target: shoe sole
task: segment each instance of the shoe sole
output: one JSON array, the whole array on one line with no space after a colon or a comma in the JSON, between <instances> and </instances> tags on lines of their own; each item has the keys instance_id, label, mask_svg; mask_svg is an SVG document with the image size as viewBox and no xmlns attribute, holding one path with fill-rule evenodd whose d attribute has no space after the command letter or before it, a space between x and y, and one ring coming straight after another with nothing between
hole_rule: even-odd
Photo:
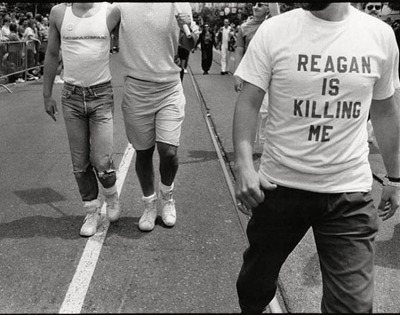
<instances>
[{"instance_id":1,"label":"shoe sole","mask_svg":"<svg viewBox=\"0 0 400 315\"><path fill-rule=\"evenodd\" d=\"M143 232L149 232L153 230L155 226L155 225L150 229L144 229L139 226L138 227L139 230Z\"/></svg>"},{"instance_id":2,"label":"shoe sole","mask_svg":"<svg viewBox=\"0 0 400 315\"><path fill-rule=\"evenodd\" d=\"M117 221L120 217L120 213L119 212L117 216L113 218L114 217L110 217L107 213L107 219L110 221L108 222L113 222Z\"/></svg>"},{"instance_id":3,"label":"shoe sole","mask_svg":"<svg viewBox=\"0 0 400 315\"><path fill-rule=\"evenodd\" d=\"M113 218L107 217L108 221L110 222L114 222L118 220L119 220L120 216L119 216L115 218Z\"/></svg>"},{"instance_id":4,"label":"shoe sole","mask_svg":"<svg viewBox=\"0 0 400 315\"><path fill-rule=\"evenodd\" d=\"M170 227L174 227L176 223L176 222L172 224L167 224L167 223L163 221L163 224L164 222L165 226Z\"/></svg>"}]
</instances>

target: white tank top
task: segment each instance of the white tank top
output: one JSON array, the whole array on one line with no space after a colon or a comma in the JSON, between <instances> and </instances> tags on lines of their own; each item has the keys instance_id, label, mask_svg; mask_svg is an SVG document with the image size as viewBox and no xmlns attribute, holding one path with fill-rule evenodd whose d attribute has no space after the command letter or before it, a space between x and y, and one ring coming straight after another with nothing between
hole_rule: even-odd
<instances>
[{"instance_id":1,"label":"white tank top","mask_svg":"<svg viewBox=\"0 0 400 315\"><path fill-rule=\"evenodd\" d=\"M99 11L94 15L90 17L81 18L74 15L72 11L72 6L67 6L61 28L61 46L64 71L64 81L79 86L86 87L106 82L111 80L111 75L109 65L110 35L106 23L107 8L110 4L104 1Z\"/></svg>"}]
</instances>

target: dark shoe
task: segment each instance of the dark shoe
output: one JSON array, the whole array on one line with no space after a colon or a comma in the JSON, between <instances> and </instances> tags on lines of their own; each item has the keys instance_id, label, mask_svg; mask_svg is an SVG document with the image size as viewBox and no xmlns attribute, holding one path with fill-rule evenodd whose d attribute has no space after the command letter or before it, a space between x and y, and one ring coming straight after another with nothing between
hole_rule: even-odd
<instances>
[{"instance_id":1,"label":"dark shoe","mask_svg":"<svg viewBox=\"0 0 400 315\"><path fill-rule=\"evenodd\" d=\"M203 75L207 75L208 73L208 71L204 71L203 74Z\"/></svg>"},{"instance_id":2,"label":"dark shoe","mask_svg":"<svg viewBox=\"0 0 400 315\"><path fill-rule=\"evenodd\" d=\"M219 74L224 75L226 74L226 72L222 72Z\"/></svg>"}]
</instances>

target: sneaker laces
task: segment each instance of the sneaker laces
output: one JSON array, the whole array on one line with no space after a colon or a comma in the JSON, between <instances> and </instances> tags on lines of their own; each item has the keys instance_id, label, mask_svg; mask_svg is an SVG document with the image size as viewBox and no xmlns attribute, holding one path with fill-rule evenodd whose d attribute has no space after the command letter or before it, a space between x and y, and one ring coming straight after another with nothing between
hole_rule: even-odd
<instances>
[{"instance_id":1,"label":"sneaker laces","mask_svg":"<svg viewBox=\"0 0 400 315\"><path fill-rule=\"evenodd\" d=\"M175 202L173 198L173 193L174 192L170 191L164 194L161 190L160 192L163 205L163 214L166 215L174 215L175 217L174 209L173 205L174 207Z\"/></svg>"},{"instance_id":2,"label":"sneaker laces","mask_svg":"<svg viewBox=\"0 0 400 315\"><path fill-rule=\"evenodd\" d=\"M145 206L145 208L142 216L143 220L147 221L151 221L152 217L152 216L156 210L156 206L157 198L154 199L150 201L143 201Z\"/></svg>"},{"instance_id":3,"label":"sneaker laces","mask_svg":"<svg viewBox=\"0 0 400 315\"><path fill-rule=\"evenodd\" d=\"M97 219L95 215L96 214L97 216L100 212L101 202L97 199L87 202L84 202L84 207L86 210L86 215L84 219L84 223L85 222L91 218L93 218L93 217Z\"/></svg>"},{"instance_id":4,"label":"sneaker laces","mask_svg":"<svg viewBox=\"0 0 400 315\"><path fill-rule=\"evenodd\" d=\"M83 223L89 222L90 223L95 220L97 221L98 220L97 216L99 215L97 209L95 209L97 210L86 214L85 219L84 217Z\"/></svg>"}]
</instances>

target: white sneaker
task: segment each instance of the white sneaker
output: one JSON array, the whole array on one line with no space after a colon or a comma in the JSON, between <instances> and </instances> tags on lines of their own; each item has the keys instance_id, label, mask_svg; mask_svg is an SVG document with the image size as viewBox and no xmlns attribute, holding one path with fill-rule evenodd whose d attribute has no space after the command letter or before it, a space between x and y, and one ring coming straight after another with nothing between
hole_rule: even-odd
<instances>
[{"instance_id":1,"label":"white sneaker","mask_svg":"<svg viewBox=\"0 0 400 315\"><path fill-rule=\"evenodd\" d=\"M80 231L80 235L89 237L95 234L99 225L101 225L101 214L100 212L101 202L97 199L94 200L89 202L84 202L84 208L86 208L86 213L87 213Z\"/></svg>"},{"instance_id":2,"label":"white sneaker","mask_svg":"<svg viewBox=\"0 0 400 315\"><path fill-rule=\"evenodd\" d=\"M173 192L172 190L165 194L160 190L160 203L162 214L161 216L163 221L165 225L171 227L175 225L176 221L176 213L175 202L173 198Z\"/></svg>"},{"instance_id":3,"label":"white sneaker","mask_svg":"<svg viewBox=\"0 0 400 315\"><path fill-rule=\"evenodd\" d=\"M155 193L153 198L147 201L146 202L146 197L142 197L142 199L144 203L145 209L139 221L139 229L143 231L149 231L153 230L155 225L155 221L157 217L157 211L156 207L157 199L157 195L156 197Z\"/></svg>"},{"instance_id":4,"label":"white sneaker","mask_svg":"<svg viewBox=\"0 0 400 315\"><path fill-rule=\"evenodd\" d=\"M20 78L18 78L15 82L19 83L23 83L26 81L24 79Z\"/></svg>"},{"instance_id":5,"label":"white sneaker","mask_svg":"<svg viewBox=\"0 0 400 315\"><path fill-rule=\"evenodd\" d=\"M116 192L110 196L105 196L106 206L106 211L108 220L111 222L118 220L120 216L120 208L119 197L117 192Z\"/></svg>"}]
</instances>

